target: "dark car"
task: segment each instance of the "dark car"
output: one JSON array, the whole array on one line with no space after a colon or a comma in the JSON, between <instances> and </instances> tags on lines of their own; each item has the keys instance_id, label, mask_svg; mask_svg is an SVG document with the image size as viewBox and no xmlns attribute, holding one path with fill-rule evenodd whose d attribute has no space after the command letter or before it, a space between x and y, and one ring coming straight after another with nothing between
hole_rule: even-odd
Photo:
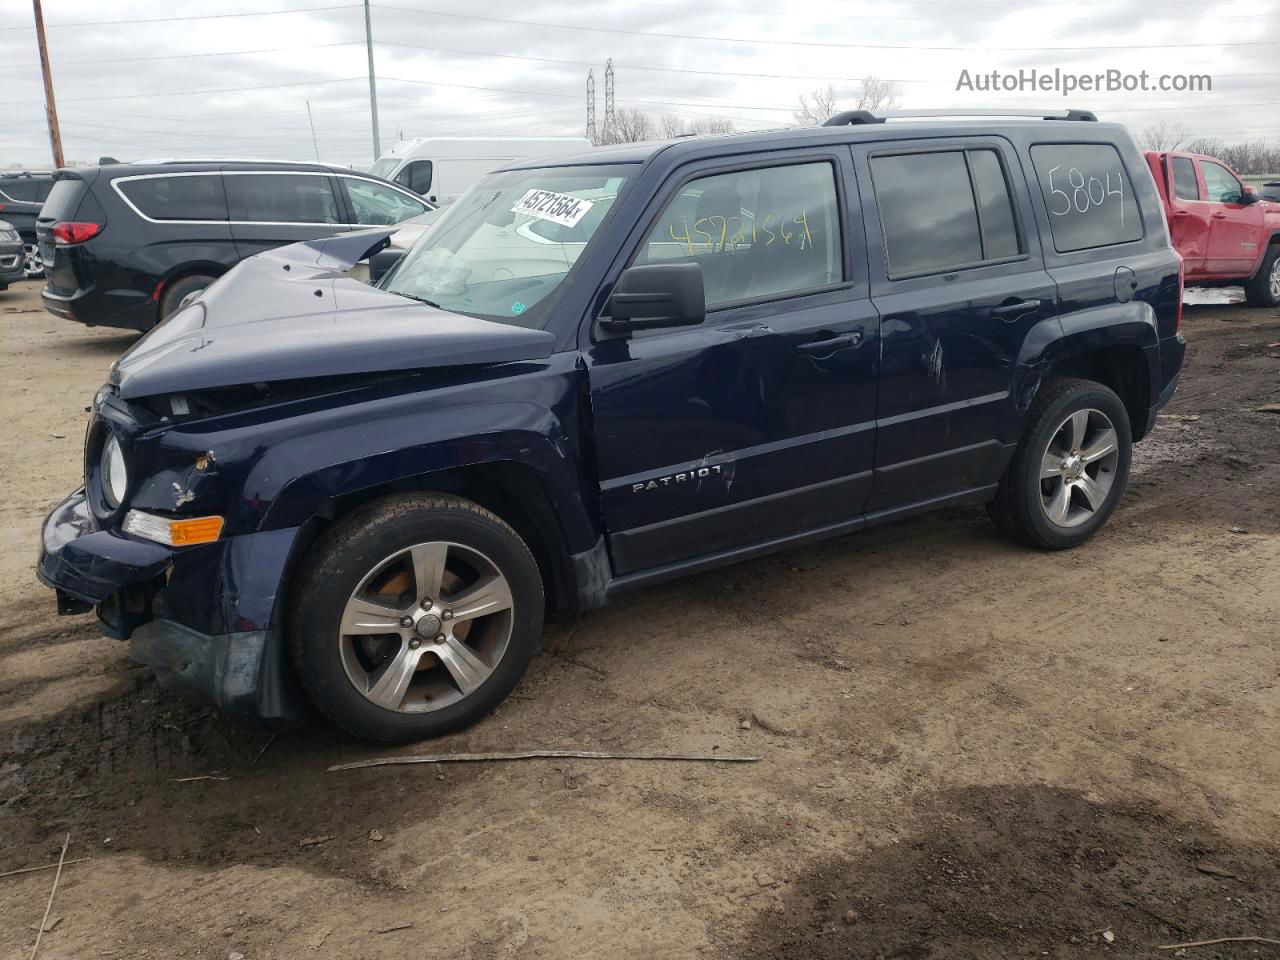
<instances>
[{"instance_id":1,"label":"dark car","mask_svg":"<svg viewBox=\"0 0 1280 960\"><path fill-rule=\"evenodd\" d=\"M0 215L15 227L23 240L24 264L24 277L36 278L44 276L36 236L36 221L43 203L52 187L53 173L21 172L0 174Z\"/></svg>"},{"instance_id":2,"label":"dark car","mask_svg":"<svg viewBox=\"0 0 1280 960\"><path fill-rule=\"evenodd\" d=\"M1273 202L1280 202L1280 180L1275 181L1268 181L1261 184L1261 195L1262 199Z\"/></svg>"},{"instance_id":3,"label":"dark car","mask_svg":"<svg viewBox=\"0 0 1280 960\"><path fill-rule=\"evenodd\" d=\"M546 607L590 610L624 591L946 506L985 503L997 527L1021 543L1052 550L1077 546L1099 531L1123 496L1134 442L1146 436L1175 387L1183 357L1180 275L1154 184L1126 129L1074 112L1059 119L881 123L866 113L841 116L822 128L618 146L493 172L455 203L372 288L345 273L385 245L390 229L299 244L246 260L123 355L93 402L84 483L46 519L39 573L66 612L90 609L168 684L276 729L302 719L309 704L353 734L395 742L439 734L480 718L512 691L535 652ZM761 609L783 628L798 611Z\"/></svg>"},{"instance_id":4,"label":"dark car","mask_svg":"<svg viewBox=\"0 0 1280 960\"><path fill-rule=\"evenodd\" d=\"M48 277L42 300L51 313L86 324L147 330L174 311L186 296L207 287L241 260L277 246L334 235L367 226L392 225L428 211L430 204L396 184L342 168L313 164L237 161L189 162L165 161L61 169L35 227Z\"/></svg>"},{"instance_id":5,"label":"dark car","mask_svg":"<svg viewBox=\"0 0 1280 960\"><path fill-rule=\"evenodd\" d=\"M0 291L5 290L10 283L24 279L25 275L22 240L16 228L8 221L0 220Z\"/></svg>"}]
</instances>

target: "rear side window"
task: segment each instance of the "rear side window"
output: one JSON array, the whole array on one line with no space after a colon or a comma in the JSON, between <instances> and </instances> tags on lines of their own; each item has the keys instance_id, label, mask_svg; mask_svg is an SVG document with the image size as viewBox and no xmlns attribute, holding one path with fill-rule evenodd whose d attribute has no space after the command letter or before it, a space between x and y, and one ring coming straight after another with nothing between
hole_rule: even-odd
<instances>
[{"instance_id":1,"label":"rear side window","mask_svg":"<svg viewBox=\"0 0 1280 960\"><path fill-rule=\"evenodd\" d=\"M295 174L228 174L224 178L230 220L238 222L258 222L288 224L335 224L341 222L337 203L328 176Z\"/></svg>"},{"instance_id":2,"label":"rear side window","mask_svg":"<svg viewBox=\"0 0 1280 960\"><path fill-rule=\"evenodd\" d=\"M1063 253L1141 240L1143 231L1137 203L1118 151L1111 144L1041 144L1032 146L1030 151L1043 197L1050 216L1050 227L1056 251Z\"/></svg>"},{"instance_id":3,"label":"rear side window","mask_svg":"<svg viewBox=\"0 0 1280 960\"><path fill-rule=\"evenodd\" d=\"M1173 169L1175 198L1185 200L1201 200L1198 181L1193 164L1190 158L1176 156L1173 160Z\"/></svg>"},{"instance_id":4,"label":"rear side window","mask_svg":"<svg viewBox=\"0 0 1280 960\"><path fill-rule=\"evenodd\" d=\"M891 279L950 270L1016 256L1022 252L1007 181L999 155L994 150L976 149L882 156L871 158L873 186L884 233L889 275Z\"/></svg>"},{"instance_id":5,"label":"rear side window","mask_svg":"<svg viewBox=\"0 0 1280 960\"><path fill-rule=\"evenodd\" d=\"M641 264L664 262L696 262L702 266L707 307L816 289L843 280L843 254L834 170L828 161L742 170L695 179L684 185L651 228L634 262Z\"/></svg>"},{"instance_id":6,"label":"rear side window","mask_svg":"<svg viewBox=\"0 0 1280 960\"><path fill-rule=\"evenodd\" d=\"M14 178L10 179L0 179L0 193L10 200L18 202L35 202L43 199L38 188L39 181L29 178Z\"/></svg>"},{"instance_id":7,"label":"rear side window","mask_svg":"<svg viewBox=\"0 0 1280 960\"><path fill-rule=\"evenodd\" d=\"M149 219L165 221L226 221L227 209L220 176L216 173L185 176L163 176L118 180L114 184L133 207Z\"/></svg>"},{"instance_id":8,"label":"rear side window","mask_svg":"<svg viewBox=\"0 0 1280 960\"><path fill-rule=\"evenodd\" d=\"M1243 198L1243 189L1238 179L1226 168L1210 161L1202 160L1201 165L1205 180L1207 195L1209 202L1228 203L1240 203Z\"/></svg>"}]
</instances>

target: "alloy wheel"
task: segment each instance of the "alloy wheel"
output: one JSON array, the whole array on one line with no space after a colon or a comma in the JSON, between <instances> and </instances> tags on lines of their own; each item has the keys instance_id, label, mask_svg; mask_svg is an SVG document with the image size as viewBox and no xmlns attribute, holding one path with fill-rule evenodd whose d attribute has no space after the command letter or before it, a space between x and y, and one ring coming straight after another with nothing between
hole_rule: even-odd
<instances>
[{"instance_id":1,"label":"alloy wheel","mask_svg":"<svg viewBox=\"0 0 1280 960\"><path fill-rule=\"evenodd\" d=\"M28 278L36 278L42 276L44 272L44 267L37 243L23 243L23 255L24 275Z\"/></svg>"},{"instance_id":2,"label":"alloy wheel","mask_svg":"<svg viewBox=\"0 0 1280 960\"><path fill-rule=\"evenodd\" d=\"M1090 408L1073 412L1055 430L1042 459L1040 474L1040 501L1046 517L1058 527L1076 527L1089 521L1106 503L1113 487L1120 453L1117 433L1111 419L1100 410Z\"/></svg>"},{"instance_id":3,"label":"alloy wheel","mask_svg":"<svg viewBox=\"0 0 1280 960\"><path fill-rule=\"evenodd\" d=\"M1271 295L1274 300L1280 300L1280 257L1276 257L1272 264L1269 279L1269 286Z\"/></svg>"},{"instance_id":4,"label":"alloy wheel","mask_svg":"<svg viewBox=\"0 0 1280 960\"><path fill-rule=\"evenodd\" d=\"M473 548L450 542L428 542L406 548L380 562L362 580L346 604L338 630L343 665L348 679L363 696L384 709L405 713L431 712L456 703L482 686L498 667L510 643L515 606L509 582L493 561Z\"/></svg>"}]
</instances>

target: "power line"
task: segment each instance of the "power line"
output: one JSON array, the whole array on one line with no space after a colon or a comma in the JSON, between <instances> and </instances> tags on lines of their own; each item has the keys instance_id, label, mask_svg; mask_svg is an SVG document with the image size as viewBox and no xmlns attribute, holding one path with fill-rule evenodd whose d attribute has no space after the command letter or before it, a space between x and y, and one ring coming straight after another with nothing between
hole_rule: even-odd
<instances>
[{"instance_id":1,"label":"power line","mask_svg":"<svg viewBox=\"0 0 1280 960\"><path fill-rule=\"evenodd\" d=\"M49 23L45 25L46 29L75 27L157 23L169 22L225 19L305 13L346 9L357 9L357 4L346 4L273 11L259 11L232 13L167 17ZM30 24L0 27L4 31L35 29Z\"/></svg>"},{"instance_id":2,"label":"power line","mask_svg":"<svg viewBox=\"0 0 1280 960\"><path fill-rule=\"evenodd\" d=\"M392 4L378 3L378 7L426 16L435 16L566 30L668 39L843 49L868 49L975 52L974 46L906 45L764 39L627 30L598 26L589 26L456 13L432 9L409 8ZM980 49L985 52L1056 51L1085 51L1219 47L1280 45L1280 40L1236 41L1214 43L1129 44L1120 46L1099 46L1095 45L1072 47L1030 46L1000 47L984 46Z\"/></svg>"},{"instance_id":3,"label":"power line","mask_svg":"<svg viewBox=\"0 0 1280 960\"><path fill-rule=\"evenodd\" d=\"M88 102L106 100L135 99L145 99L178 96L184 96L261 90L271 90L289 87L298 87L358 81L367 81L365 76L342 78L234 87L208 88L197 90L173 91L143 94L105 95L107 96L71 98L64 102Z\"/></svg>"},{"instance_id":4,"label":"power line","mask_svg":"<svg viewBox=\"0 0 1280 960\"><path fill-rule=\"evenodd\" d=\"M290 47L280 47L198 53L176 54L153 56L73 60L59 61L58 66L122 63L128 63L220 57L282 52L288 52L356 45L362 41L344 41L324 44L313 44ZM0 67L24 67L39 66L35 61L30 63L4 64Z\"/></svg>"}]
</instances>

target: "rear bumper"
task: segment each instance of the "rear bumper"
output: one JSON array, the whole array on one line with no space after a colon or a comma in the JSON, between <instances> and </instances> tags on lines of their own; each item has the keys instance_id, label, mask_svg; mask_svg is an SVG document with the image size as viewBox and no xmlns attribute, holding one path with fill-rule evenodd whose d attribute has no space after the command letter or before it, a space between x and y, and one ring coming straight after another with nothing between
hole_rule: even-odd
<instances>
[{"instance_id":1,"label":"rear bumper","mask_svg":"<svg viewBox=\"0 0 1280 960\"><path fill-rule=\"evenodd\" d=\"M146 331L156 324L159 306L144 292L124 291L111 294L101 294L94 288L82 289L70 294L53 293L46 284L41 294L44 308L53 315L90 326L101 326Z\"/></svg>"},{"instance_id":2,"label":"rear bumper","mask_svg":"<svg viewBox=\"0 0 1280 960\"><path fill-rule=\"evenodd\" d=\"M96 529L82 488L55 507L44 522L37 577L57 593L59 613L83 613L95 608L104 634L132 641L132 658L153 668L162 686L211 705L256 728L278 731L302 724L309 712L289 669L282 640L273 628L207 633L169 617L173 607L186 609L187 580L194 579L206 596L219 594L221 582L235 581L241 570L233 564L224 575L222 566L199 565L196 554L126 537L109 530ZM196 562L199 574L182 571L184 557ZM245 610L247 589L243 587L235 594ZM236 616L235 621L258 627L252 619ZM215 622L226 623L228 617L219 617Z\"/></svg>"}]
</instances>

